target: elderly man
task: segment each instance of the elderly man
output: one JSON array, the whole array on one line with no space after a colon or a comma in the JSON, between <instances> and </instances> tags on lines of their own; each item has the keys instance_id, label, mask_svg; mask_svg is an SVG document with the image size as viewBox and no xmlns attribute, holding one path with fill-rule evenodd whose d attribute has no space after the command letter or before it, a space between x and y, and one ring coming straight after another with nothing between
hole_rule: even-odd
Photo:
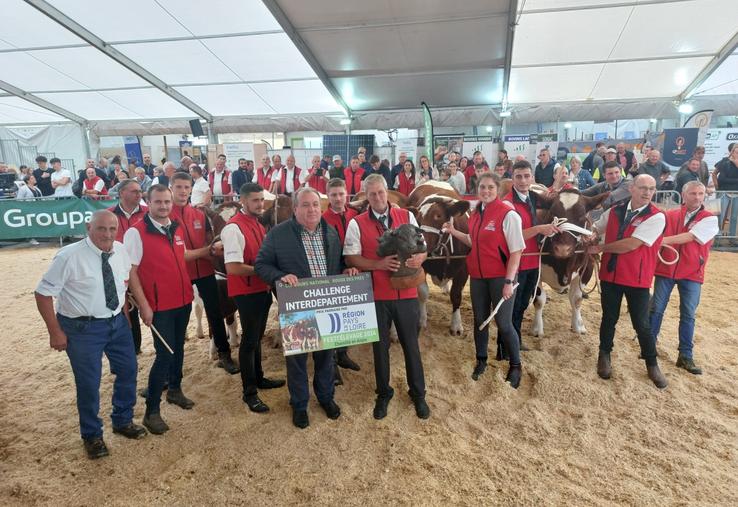
<instances>
[{"instance_id":1,"label":"elderly man","mask_svg":"<svg viewBox=\"0 0 738 507\"><path fill-rule=\"evenodd\" d=\"M175 172L189 173L189 168L193 162L192 158L186 155L181 158L180 166L176 168ZM225 158L223 155L223 165L225 165ZM218 160L220 160L222 156L218 155Z\"/></svg>"},{"instance_id":2,"label":"elderly man","mask_svg":"<svg viewBox=\"0 0 738 507\"><path fill-rule=\"evenodd\" d=\"M603 253L599 272L602 314L597 372L601 379L609 379L611 375L611 361L610 356L623 297L627 300L631 322L637 334L641 350L641 356L645 361L649 378L660 389L666 388L668 384L658 366L656 349L648 314L649 292L657 265L657 257L665 225L665 216L651 201L656 189L656 180L648 175L638 175L633 181L630 200L607 210L594 225L597 234L604 239L604 243L590 246L589 253Z\"/></svg>"},{"instance_id":3,"label":"elderly man","mask_svg":"<svg viewBox=\"0 0 738 507\"><path fill-rule=\"evenodd\" d=\"M425 382L422 361L418 343L419 319L419 306L416 287L398 290L392 288L390 280L391 273L399 269L400 263L396 255L381 257L377 255L378 239L389 229L395 229L407 223L417 226L415 216L404 209L389 207L386 181L380 174L367 176L364 189L369 203L369 209L350 221L346 233L343 251L348 265L372 274L374 296L380 340L372 344L373 348L377 397L373 413L374 419L383 419L387 414L387 407L394 393L390 383L390 327L394 322L405 359L407 384L418 418L425 419L430 416L430 410L425 400ZM411 268L420 268L428 254L419 252L406 261L406 265Z\"/></svg>"},{"instance_id":4,"label":"elderly man","mask_svg":"<svg viewBox=\"0 0 738 507\"><path fill-rule=\"evenodd\" d=\"M156 165L152 163L151 155L148 153L143 153L143 163L141 167L143 168L146 174L149 178L153 179L154 175L154 170Z\"/></svg>"},{"instance_id":5,"label":"elderly man","mask_svg":"<svg viewBox=\"0 0 738 507\"><path fill-rule=\"evenodd\" d=\"M272 297L269 285L256 275L254 264L266 232L259 220L264 210L264 189L256 183L246 183L239 190L241 210L235 214L221 232L227 277L228 295L234 298L238 308L242 331L242 338L239 348L239 359L243 392L242 398L252 412L261 413L269 411L269 407L258 397L258 390L272 389L281 387L285 384L284 380L265 378L262 366L262 352L261 343L266 328Z\"/></svg>"},{"instance_id":6,"label":"elderly man","mask_svg":"<svg viewBox=\"0 0 738 507\"><path fill-rule=\"evenodd\" d=\"M137 167L134 172L134 176L141 186L142 189L145 193L151 185L152 183L151 178L147 175L146 170L142 167Z\"/></svg>"},{"instance_id":7,"label":"elderly man","mask_svg":"<svg viewBox=\"0 0 738 507\"><path fill-rule=\"evenodd\" d=\"M610 196L608 196L602 204L603 209L608 209L614 205L624 201L630 199L630 187L632 182L623 178L621 169L615 161L610 161L605 163L603 170L605 180L581 192L585 196L590 197L598 195L606 192L610 192Z\"/></svg>"},{"instance_id":8,"label":"elderly man","mask_svg":"<svg viewBox=\"0 0 738 507\"><path fill-rule=\"evenodd\" d=\"M278 171L283 166L282 163L281 155L275 153L272 157L272 164L274 168L275 171Z\"/></svg>"},{"instance_id":9,"label":"elderly man","mask_svg":"<svg viewBox=\"0 0 738 507\"><path fill-rule=\"evenodd\" d=\"M236 171L232 172L231 177L232 189L235 195L244 184L252 181L254 176L253 165L254 163L243 158L238 159L238 167Z\"/></svg>"},{"instance_id":10,"label":"elderly man","mask_svg":"<svg viewBox=\"0 0 738 507\"><path fill-rule=\"evenodd\" d=\"M283 166L275 171L272 176L272 181L271 192L275 194L281 194L290 196L299 188L305 184L307 172L303 170L295 165L295 157L291 154L286 157L286 166Z\"/></svg>"},{"instance_id":11,"label":"elderly man","mask_svg":"<svg viewBox=\"0 0 738 507\"><path fill-rule=\"evenodd\" d=\"M92 199L99 199L100 196L107 195L107 191L104 180L96 174L94 167L88 167L85 174L85 178L82 182L81 196Z\"/></svg>"},{"instance_id":12,"label":"elderly man","mask_svg":"<svg viewBox=\"0 0 738 507\"><path fill-rule=\"evenodd\" d=\"M176 171L175 163L168 161L164 163L163 168L163 175L155 176L152 182L152 186L157 185L162 185L168 187L170 183L170 180Z\"/></svg>"},{"instance_id":13,"label":"elderly man","mask_svg":"<svg viewBox=\"0 0 738 507\"><path fill-rule=\"evenodd\" d=\"M269 284L283 283L294 287L300 278L323 277L344 273L351 275L358 273L355 269L343 270L340 241L336 232L322 219L320 197L317 191L309 187L302 187L294 193L294 218L273 227L266 236L257 256L255 266L256 275ZM302 430L310 424L307 411L309 396L307 365L307 354L286 356L288 386L293 414L293 424ZM334 400L334 387L333 350L312 352L315 370L313 383L316 397L329 419L337 419L342 412Z\"/></svg>"},{"instance_id":14,"label":"elderly man","mask_svg":"<svg viewBox=\"0 0 738 507\"><path fill-rule=\"evenodd\" d=\"M327 176L328 172L327 168L324 168L319 155L312 156L311 167L307 170L306 185L315 189L322 194L326 193Z\"/></svg>"},{"instance_id":15,"label":"elderly man","mask_svg":"<svg viewBox=\"0 0 738 507\"><path fill-rule=\"evenodd\" d=\"M147 431L132 422L136 395L137 364L129 325L123 310L131 262L123 245L115 240L118 226L115 215L106 210L96 211L87 225L88 237L58 251L36 289L35 296L37 306L49 333L51 347L58 351L66 351L74 374L81 436L89 459L96 459L109 455L103 437L103 425L99 415L99 393L102 370L102 354L106 355L116 379L113 384L112 413L113 432L134 439L143 437ZM53 301L56 297L56 312Z\"/></svg>"},{"instance_id":16,"label":"elderly man","mask_svg":"<svg viewBox=\"0 0 738 507\"><path fill-rule=\"evenodd\" d=\"M345 168L344 167L342 157L337 154L333 156L333 166L328 173L329 179L338 178L344 179L344 172Z\"/></svg>"},{"instance_id":17,"label":"elderly man","mask_svg":"<svg viewBox=\"0 0 738 507\"><path fill-rule=\"evenodd\" d=\"M659 259L657 263L653 297L651 301L650 322L652 335L657 339L660 331L664 313L675 285L679 293L679 324L678 331L679 343L678 348L679 352L676 366L696 375L702 374L702 370L695 365L693 358L693 340L696 310L699 304L704 275L713 239L719 231L718 220L715 215L704 208L705 187L699 180L693 180L684 184L682 191L682 207L665 211L666 227L662 244L674 246L679 252L678 262L668 265ZM700 168L693 158L690 164L695 172ZM663 251L662 255L668 258L669 254Z\"/></svg>"},{"instance_id":18,"label":"elderly man","mask_svg":"<svg viewBox=\"0 0 738 507\"><path fill-rule=\"evenodd\" d=\"M233 195L232 186L231 173L226 167L226 157L218 157L214 168L208 177L208 182L214 201L218 203ZM189 173L189 166L188 168L188 175Z\"/></svg>"},{"instance_id":19,"label":"elderly man","mask_svg":"<svg viewBox=\"0 0 738 507\"><path fill-rule=\"evenodd\" d=\"M551 154L548 148L545 148L540 150L538 158L539 158L539 162L536 167L534 174L535 182L543 185L550 188L554 182L554 173L559 164L557 164L555 160L552 159Z\"/></svg>"},{"instance_id":20,"label":"elderly man","mask_svg":"<svg viewBox=\"0 0 738 507\"><path fill-rule=\"evenodd\" d=\"M624 143L621 142L616 145L616 160L620 166L627 174L632 173L636 173L639 165L633 152L626 149ZM658 181L658 178L655 179Z\"/></svg>"},{"instance_id":21,"label":"elderly man","mask_svg":"<svg viewBox=\"0 0 738 507\"><path fill-rule=\"evenodd\" d=\"M646 174L654 178L657 183L657 190L661 188L663 181L662 175L665 173L670 173L671 171L668 166L661 161L661 155L659 150L653 149L650 150L646 159L641 165L637 166L637 174Z\"/></svg>"},{"instance_id":22,"label":"elderly man","mask_svg":"<svg viewBox=\"0 0 738 507\"><path fill-rule=\"evenodd\" d=\"M269 155L263 155L261 158L261 167L256 170L256 183L263 188L267 189L271 187L272 178L275 168L271 167L271 161Z\"/></svg>"}]
</instances>

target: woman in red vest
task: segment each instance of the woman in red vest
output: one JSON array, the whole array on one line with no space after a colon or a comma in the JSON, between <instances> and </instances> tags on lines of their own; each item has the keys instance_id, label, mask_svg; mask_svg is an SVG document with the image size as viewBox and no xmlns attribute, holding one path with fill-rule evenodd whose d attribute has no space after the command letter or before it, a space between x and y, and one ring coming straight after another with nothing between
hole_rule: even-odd
<instances>
[{"instance_id":1,"label":"woman in red vest","mask_svg":"<svg viewBox=\"0 0 738 507\"><path fill-rule=\"evenodd\" d=\"M471 250L466 259L467 267L471 280L471 295L474 318L474 335L476 351L476 363L472 376L475 381L486 370L488 353L489 325L479 328L490 316L492 307L500 304L494 317L499 332L504 340L510 365L506 378L513 388L518 388L521 378L520 341L512 322L514 284L525 242L523 238L522 221L511 204L498 198L499 178L487 172L480 175L477 186L478 203L469 220L469 234L456 230L451 222L445 223L442 229L469 246Z\"/></svg>"},{"instance_id":2,"label":"woman in red vest","mask_svg":"<svg viewBox=\"0 0 738 507\"><path fill-rule=\"evenodd\" d=\"M396 178L394 184L395 189L404 195L408 196L416 186L416 171L412 160L407 159L403 166L403 171L400 172Z\"/></svg>"}]
</instances>

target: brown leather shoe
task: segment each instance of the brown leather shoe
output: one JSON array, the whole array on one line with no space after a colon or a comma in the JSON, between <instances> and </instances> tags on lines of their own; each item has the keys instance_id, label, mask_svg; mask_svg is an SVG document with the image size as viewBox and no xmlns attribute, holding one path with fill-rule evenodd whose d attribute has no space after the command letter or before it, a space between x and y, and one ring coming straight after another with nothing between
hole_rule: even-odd
<instances>
[{"instance_id":1,"label":"brown leather shoe","mask_svg":"<svg viewBox=\"0 0 738 507\"><path fill-rule=\"evenodd\" d=\"M688 358L680 354L676 362L676 366L680 368L684 369L690 373L696 375L702 375L702 370L696 366L692 358Z\"/></svg>"},{"instance_id":2,"label":"brown leather shoe","mask_svg":"<svg viewBox=\"0 0 738 507\"><path fill-rule=\"evenodd\" d=\"M647 366L647 371L649 377L652 381L659 389L663 389L667 387L668 383L666 379L659 369L658 365L651 366Z\"/></svg>"},{"instance_id":3,"label":"brown leather shoe","mask_svg":"<svg viewBox=\"0 0 738 507\"><path fill-rule=\"evenodd\" d=\"M598 357L597 368L597 372L599 377L603 379L610 379L611 375L611 370L610 353L600 352Z\"/></svg>"}]
</instances>

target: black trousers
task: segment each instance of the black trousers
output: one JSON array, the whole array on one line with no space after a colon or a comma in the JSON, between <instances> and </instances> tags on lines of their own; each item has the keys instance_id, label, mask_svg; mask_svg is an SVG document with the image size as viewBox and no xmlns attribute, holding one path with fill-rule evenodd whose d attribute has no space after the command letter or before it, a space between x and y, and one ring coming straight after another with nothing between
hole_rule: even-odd
<instances>
[{"instance_id":1,"label":"black trousers","mask_svg":"<svg viewBox=\"0 0 738 507\"><path fill-rule=\"evenodd\" d=\"M608 282L601 281L601 295L602 317L600 329L600 344L599 348L601 352L609 353L612 351L616 325L619 319L623 295L627 302L632 325L637 334L641 350L641 355L647 366L657 365L655 341L651 331L649 315L649 288L636 288Z\"/></svg>"},{"instance_id":2,"label":"black trousers","mask_svg":"<svg viewBox=\"0 0 738 507\"><path fill-rule=\"evenodd\" d=\"M197 288L203 303L209 326L218 352L226 353L230 353L230 347L228 340L224 322L224 318L221 310L217 282L215 275L210 275L191 281Z\"/></svg>"},{"instance_id":3,"label":"black trousers","mask_svg":"<svg viewBox=\"0 0 738 507\"><path fill-rule=\"evenodd\" d=\"M310 395L309 389L307 365L308 361L308 353L286 356L287 381L290 398L289 402L294 410L307 410ZM334 350L324 350L312 353L314 365L313 389L320 404L326 404L334 399Z\"/></svg>"},{"instance_id":4,"label":"black trousers","mask_svg":"<svg viewBox=\"0 0 738 507\"><path fill-rule=\"evenodd\" d=\"M391 396L394 392L390 384L390 355L389 357L391 323L394 322L403 352L405 361L407 381L411 398L423 398L425 394L425 385L423 368L418 341L419 319L419 303L417 298L385 301L375 301L380 341L373 343L373 352L377 395L381 397Z\"/></svg>"},{"instance_id":5,"label":"black trousers","mask_svg":"<svg viewBox=\"0 0 738 507\"><path fill-rule=\"evenodd\" d=\"M476 358L486 362L488 356L489 324L479 331L479 326L488 318L494 305L498 303L502 296L502 291L504 287L504 277L500 278L471 279L470 291L474 320L474 336L476 352ZM501 336L511 365L520 365L520 341L519 336L512 324L512 317L515 295L503 303L494 318L498 331L498 341Z\"/></svg>"},{"instance_id":6,"label":"black trousers","mask_svg":"<svg viewBox=\"0 0 738 507\"><path fill-rule=\"evenodd\" d=\"M129 310L129 315L134 346L135 353L138 354L141 350L142 337L141 336L141 326L139 316L139 310L135 307L131 307Z\"/></svg>"},{"instance_id":7,"label":"black trousers","mask_svg":"<svg viewBox=\"0 0 738 507\"><path fill-rule=\"evenodd\" d=\"M272 302L272 294L268 291L253 294L235 296L235 300L239 313L242 330L242 338L239 348L239 363L244 395L252 395L257 393L257 384L264 376L261 361L261 341L266 328L269 312Z\"/></svg>"},{"instance_id":8,"label":"black trousers","mask_svg":"<svg viewBox=\"0 0 738 507\"><path fill-rule=\"evenodd\" d=\"M522 331L521 331L524 314L530 303L531 299L534 295L536 290L536 283L538 276L538 268L519 271L517 278L518 286L515 292L515 296L512 311L512 325L518 335L519 344L522 344ZM497 342L498 348L498 357L505 358L509 355L505 343L505 339L498 328Z\"/></svg>"},{"instance_id":9,"label":"black trousers","mask_svg":"<svg viewBox=\"0 0 738 507\"><path fill-rule=\"evenodd\" d=\"M170 392L181 388L181 382L183 374L184 341L192 304L164 311L154 311L152 325L156 327L162 338L167 342L173 353L169 352L157 337L152 337L156 355L150 371L148 382L148 391L146 399L146 414L159 413L160 400L164 385L168 383Z\"/></svg>"}]
</instances>

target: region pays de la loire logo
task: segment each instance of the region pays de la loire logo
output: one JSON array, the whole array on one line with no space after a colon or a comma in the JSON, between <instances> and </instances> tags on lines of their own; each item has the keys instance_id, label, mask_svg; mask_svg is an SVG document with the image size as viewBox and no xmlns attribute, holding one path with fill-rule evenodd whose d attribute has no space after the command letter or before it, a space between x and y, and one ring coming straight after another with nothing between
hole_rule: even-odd
<instances>
[{"instance_id":1,"label":"region pays de la loire logo","mask_svg":"<svg viewBox=\"0 0 738 507\"><path fill-rule=\"evenodd\" d=\"M336 333L340 332L341 328L341 317L339 313L330 313L329 315L331 326L330 334Z\"/></svg>"}]
</instances>

